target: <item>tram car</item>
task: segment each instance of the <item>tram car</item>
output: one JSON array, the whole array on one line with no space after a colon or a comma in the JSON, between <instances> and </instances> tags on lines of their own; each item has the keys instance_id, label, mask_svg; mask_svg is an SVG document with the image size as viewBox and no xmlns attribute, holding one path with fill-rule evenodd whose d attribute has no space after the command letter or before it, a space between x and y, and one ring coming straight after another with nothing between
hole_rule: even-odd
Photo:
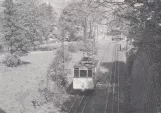
<instances>
[{"instance_id":1,"label":"tram car","mask_svg":"<svg viewBox=\"0 0 161 113\"><path fill-rule=\"evenodd\" d=\"M73 85L73 89L78 90L84 91L87 90L94 90L95 87L96 75L98 68L98 61L93 59L94 58L87 57L83 57L80 61L73 66L74 70Z\"/></svg>"}]
</instances>

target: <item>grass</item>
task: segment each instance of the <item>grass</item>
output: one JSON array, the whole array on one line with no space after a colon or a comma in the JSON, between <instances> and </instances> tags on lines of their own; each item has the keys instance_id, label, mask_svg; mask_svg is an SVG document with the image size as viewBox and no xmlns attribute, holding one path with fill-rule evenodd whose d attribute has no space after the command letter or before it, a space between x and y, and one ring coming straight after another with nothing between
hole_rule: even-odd
<instances>
[{"instance_id":1,"label":"grass","mask_svg":"<svg viewBox=\"0 0 161 113\"><path fill-rule=\"evenodd\" d=\"M40 107L35 109L33 106L31 101L34 99L39 100L40 100L42 96L40 94L38 91L40 82L46 79L46 75L48 67L52 60L54 56L54 52L50 51L46 52L42 52L36 51L38 52L32 52L27 56L23 56L21 59L26 62L30 62L30 64L26 64L21 66L12 68L8 68L1 63L0 64L0 108L1 108L8 113L22 113L20 112L27 113L31 113L40 112L45 113L44 110L48 108L49 105L44 105Z\"/></svg>"},{"instance_id":2,"label":"grass","mask_svg":"<svg viewBox=\"0 0 161 113\"><path fill-rule=\"evenodd\" d=\"M35 109L32 104L32 100L37 99L35 100L40 100L42 97L38 91L41 81L42 81L46 80L47 70L54 57L54 52L50 51L35 51L30 53L29 54L29 55L21 57L21 60L25 62L30 62L23 65L17 67L9 68L8 68L0 62L0 108L1 108L8 113L21 113L19 112L27 113L31 113L40 112L45 113L44 110L47 110L49 106L53 105L49 103ZM72 83L73 73L73 66L76 62L80 60L82 56L82 52L78 52L74 53L70 53L72 56L72 61L68 62L66 66L71 72L68 76L68 83ZM0 57L0 61L2 61L5 55L1 55ZM53 106L49 108L51 108L56 110L56 108L53 108Z\"/></svg>"},{"instance_id":3,"label":"grass","mask_svg":"<svg viewBox=\"0 0 161 113\"><path fill-rule=\"evenodd\" d=\"M49 106L51 106L52 111L57 109L52 107L52 103L45 104L42 106L35 109L32 102L35 99L41 102L41 101L43 97L38 91L40 87L41 82L46 80L47 71L54 57L54 52L50 51L34 51L32 52L31 52L26 56L21 57L21 61L25 62L27 62L20 66L11 68L6 67L2 62L5 56L5 54L4 53L0 54L0 109L2 109L7 113L22 113L20 112L27 113L31 113L40 112L45 113L44 109L50 111ZM81 52L76 52L78 53L71 53L72 57L73 57L72 61L67 64L68 69L71 69L71 74L69 74L68 79L69 83L71 82L73 75L72 71L73 67L74 64L81 58L82 54ZM52 44L48 45L43 44L42 47L47 47L52 46L50 47L54 47L56 46ZM65 43L65 46L69 44ZM56 45L60 47L60 44Z\"/></svg>"},{"instance_id":4,"label":"grass","mask_svg":"<svg viewBox=\"0 0 161 113\"><path fill-rule=\"evenodd\" d=\"M38 91L41 82L46 80L47 70L54 57L54 52L50 51L35 51L37 52L32 52L28 55L21 58L24 62L30 62L23 65L17 67L9 68L2 64L1 62L4 56L0 54L0 109L2 109L8 113L48 113L44 110L50 111L50 109L53 110L57 110L57 109L53 107L52 103L45 104L35 109L32 104L32 100L36 99L41 101L43 97ZM72 83L73 73L73 67L76 62L80 60L83 55L82 52L79 51L75 53L70 53L72 56L72 60L66 64L66 67L71 70L71 72L68 76L68 83ZM68 43L64 44L68 46ZM103 42L102 40L102 44L104 44Z\"/></svg>"}]
</instances>

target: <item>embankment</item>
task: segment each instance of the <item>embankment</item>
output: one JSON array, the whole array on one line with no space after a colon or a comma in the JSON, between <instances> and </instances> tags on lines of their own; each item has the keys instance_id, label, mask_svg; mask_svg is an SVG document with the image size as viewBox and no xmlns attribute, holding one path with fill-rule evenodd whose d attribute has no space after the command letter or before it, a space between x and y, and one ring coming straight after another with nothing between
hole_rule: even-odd
<instances>
[{"instance_id":1,"label":"embankment","mask_svg":"<svg viewBox=\"0 0 161 113\"><path fill-rule=\"evenodd\" d=\"M161 67L159 62L156 62L152 54L153 53L146 50L148 49L143 49L145 50L142 50L138 53L136 55L132 55L127 58L127 66L128 68L126 81L127 100L127 106L128 106L126 111L132 113L157 113L160 108L160 97L161 93L160 88L161 90L160 83L160 79L159 75L160 67Z\"/></svg>"}]
</instances>

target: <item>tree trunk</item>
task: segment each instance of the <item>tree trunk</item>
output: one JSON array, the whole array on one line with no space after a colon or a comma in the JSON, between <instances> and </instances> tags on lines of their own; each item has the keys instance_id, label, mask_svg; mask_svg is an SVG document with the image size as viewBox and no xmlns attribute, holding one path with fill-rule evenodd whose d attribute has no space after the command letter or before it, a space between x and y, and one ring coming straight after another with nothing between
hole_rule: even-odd
<instances>
[{"instance_id":1,"label":"tree trunk","mask_svg":"<svg viewBox=\"0 0 161 113\"><path fill-rule=\"evenodd\" d=\"M83 41L84 45L83 49L84 47L83 54L84 57L85 53L87 53L86 51L87 45L86 38L87 40L87 21L85 17L84 22L84 40Z\"/></svg>"}]
</instances>

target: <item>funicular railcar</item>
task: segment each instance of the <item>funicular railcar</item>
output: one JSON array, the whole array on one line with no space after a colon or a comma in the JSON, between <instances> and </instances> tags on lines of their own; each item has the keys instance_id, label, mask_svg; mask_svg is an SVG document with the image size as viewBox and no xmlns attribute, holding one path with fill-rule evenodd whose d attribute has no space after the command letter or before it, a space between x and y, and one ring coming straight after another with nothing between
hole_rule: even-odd
<instances>
[{"instance_id":1,"label":"funicular railcar","mask_svg":"<svg viewBox=\"0 0 161 113\"><path fill-rule=\"evenodd\" d=\"M93 90L95 87L95 80L97 71L97 67L98 61L93 59L94 58L87 57L83 57L80 61L73 66L74 70L73 85L73 89L78 90L84 91L87 90Z\"/></svg>"}]
</instances>

